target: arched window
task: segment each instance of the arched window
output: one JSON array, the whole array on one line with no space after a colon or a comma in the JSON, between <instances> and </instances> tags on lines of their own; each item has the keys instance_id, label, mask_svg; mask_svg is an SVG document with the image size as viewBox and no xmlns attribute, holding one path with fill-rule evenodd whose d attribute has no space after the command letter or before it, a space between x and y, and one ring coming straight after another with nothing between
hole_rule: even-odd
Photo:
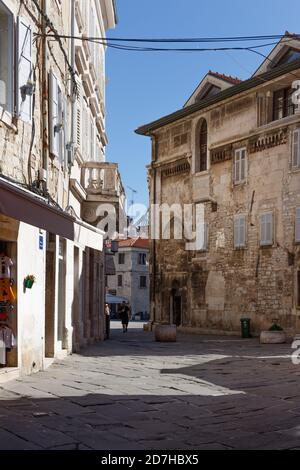
<instances>
[{"instance_id":1,"label":"arched window","mask_svg":"<svg viewBox=\"0 0 300 470\"><path fill-rule=\"evenodd\" d=\"M197 129L198 129L196 139L197 137L196 154L195 171L198 172L202 172L207 170L207 123L205 119L203 119Z\"/></svg>"}]
</instances>

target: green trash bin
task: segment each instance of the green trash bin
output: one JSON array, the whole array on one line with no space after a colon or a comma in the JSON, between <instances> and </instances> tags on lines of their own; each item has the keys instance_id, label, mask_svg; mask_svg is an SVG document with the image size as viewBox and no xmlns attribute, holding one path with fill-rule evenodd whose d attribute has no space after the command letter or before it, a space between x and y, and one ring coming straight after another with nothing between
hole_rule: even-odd
<instances>
[{"instance_id":1,"label":"green trash bin","mask_svg":"<svg viewBox=\"0 0 300 470\"><path fill-rule=\"evenodd\" d=\"M241 318L241 330L242 338L249 338L251 337L250 330L250 318Z\"/></svg>"}]
</instances>

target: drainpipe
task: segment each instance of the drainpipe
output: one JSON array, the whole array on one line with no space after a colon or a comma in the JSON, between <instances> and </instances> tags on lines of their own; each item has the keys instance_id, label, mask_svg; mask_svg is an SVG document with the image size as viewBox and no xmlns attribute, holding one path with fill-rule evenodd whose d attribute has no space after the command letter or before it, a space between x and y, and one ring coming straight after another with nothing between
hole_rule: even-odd
<instances>
[{"instance_id":1,"label":"drainpipe","mask_svg":"<svg viewBox=\"0 0 300 470\"><path fill-rule=\"evenodd\" d=\"M40 178L45 193L47 192L48 184L48 171L49 149L48 129L49 125L48 118L48 83L47 60L47 49L46 26L46 22L45 18L47 14L47 0L42 0L42 8L44 16L42 19L42 62L42 121L43 128L42 131L42 168Z\"/></svg>"},{"instance_id":2,"label":"drainpipe","mask_svg":"<svg viewBox=\"0 0 300 470\"><path fill-rule=\"evenodd\" d=\"M151 298L153 302L153 310L152 308L153 315L152 322L155 323L156 319L156 277L157 273L156 264L156 240L155 238L151 240L152 248L152 272L151 281L152 279L151 286ZM153 193L152 202L150 199L150 204L156 205L156 168L152 166L153 189ZM157 144L155 135L151 134L152 142L152 162L156 162L157 158ZM151 213L151 207L150 209L150 215Z\"/></svg>"},{"instance_id":3,"label":"drainpipe","mask_svg":"<svg viewBox=\"0 0 300 470\"><path fill-rule=\"evenodd\" d=\"M71 99L72 103L71 116L71 122L70 145L70 149L72 157L72 161L68 162L70 166L73 164L74 151L75 141L75 130L76 108L76 96L73 89L71 89ZM75 34L75 0L71 0L71 66L74 71L75 69L75 38L74 40Z\"/></svg>"}]
</instances>

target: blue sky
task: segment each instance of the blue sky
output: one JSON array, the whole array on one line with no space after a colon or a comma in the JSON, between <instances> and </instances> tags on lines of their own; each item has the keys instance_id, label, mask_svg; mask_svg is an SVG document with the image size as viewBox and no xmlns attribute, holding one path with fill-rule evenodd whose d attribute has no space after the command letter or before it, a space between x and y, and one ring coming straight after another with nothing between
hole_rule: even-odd
<instances>
[{"instance_id":1,"label":"blue sky","mask_svg":"<svg viewBox=\"0 0 300 470\"><path fill-rule=\"evenodd\" d=\"M108 146L106 150L107 161L118 162L127 194L127 198L131 200L130 186L137 190L135 202L148 204L148 195L146 173L146 165L151 161L151 150L150 139L135 134L134 130L141 125L161 117L182 107L186 100L209 69L246 79L252 74L263 59L254 54L245 51L186 53L128 52L109 50L107 57L107 88L106 93ZM190 37L237 36L281 34L287 31L300 33L299 16L299 0L216 0L212 2L200 0L117 0L119 23L115 29L108 32L108 37ZM272 47L260 50L266 54Z\"/></svg>"}]
</instances>

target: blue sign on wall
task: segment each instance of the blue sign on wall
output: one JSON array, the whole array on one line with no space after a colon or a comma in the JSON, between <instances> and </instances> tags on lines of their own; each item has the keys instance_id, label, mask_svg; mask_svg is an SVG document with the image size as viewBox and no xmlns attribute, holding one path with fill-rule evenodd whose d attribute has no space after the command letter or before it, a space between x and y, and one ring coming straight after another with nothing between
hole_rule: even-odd
<instances>
[{"instance_id":1,"label":"blue sign on wall","mask_svg":"<svg viewBox=\"0 0 300 470\"><path fill-rule=\"evenodd\" d=\"M42 250L43 250L44 246L44 239L43 235L40 235L39 238L39 249Z\"/></svg>"}]
</instances>

